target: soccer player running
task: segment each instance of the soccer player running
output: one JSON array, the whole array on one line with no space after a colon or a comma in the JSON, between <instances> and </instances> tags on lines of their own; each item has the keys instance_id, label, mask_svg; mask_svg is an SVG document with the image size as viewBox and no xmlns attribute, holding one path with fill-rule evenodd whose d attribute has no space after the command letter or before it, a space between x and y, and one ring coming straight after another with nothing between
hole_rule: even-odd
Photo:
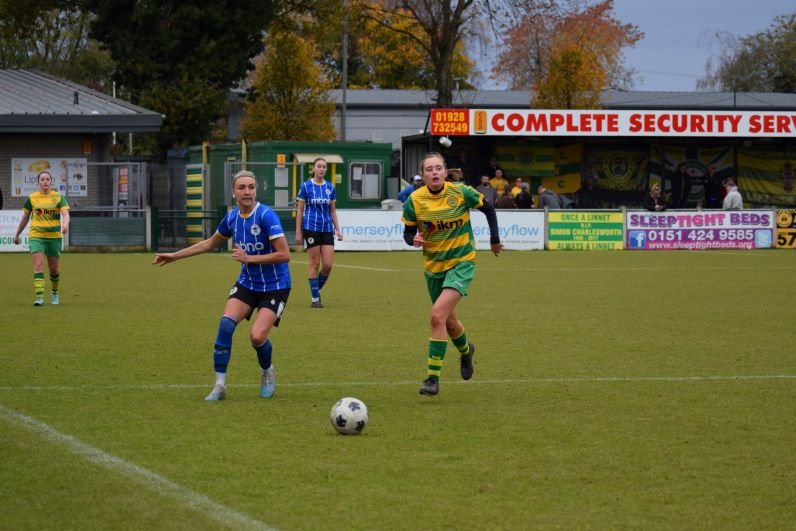
<instances>
[{"instance_id":1,"label":"soccer player running","mask_svg":"<svg viewBox=\"0 0 796 531\"><path fill-rule=\"evenodd\" d=\"M217 401L226 399L226 374L231 355L232 335L243 318L249 319L256 308L258 312L250 331L250 339L262 370L260 393L261 398L269 398L275 394L275 375L272 359L273 346L268 336L273 326L278 326L289 296L291 285L289 266L290 252L280 220L274 211L256 200L257 186L254 174L245 170L237 173L232 179L232 192L238 206L224 217L212 237L173 253L157 253L152 264L162 265L210 251L224 244L227 239L233 238L234 244L232 258L242 264L240 275L231 290L220 321L213 354L216 379L214 387L205 401Z\"/></svg>"},{"instance_id":2,"label":"soccer player running","mask_svg":"<svg viewBox=\"0 0 796 531\"><path fill-rule=\"evenodd\" d=\"M52 175L45 170L37 175L38 190L28 196L23 207L23 213L14 238L15 245L20 245L20 235L30 219L31 223L28 238L33 262L34 306L43 306L45 281L44 272L44 259L46 255L51 287L50 303L57 306L60 302L58 290L60 281L60 258L62 246L62 235L68 233L70 221L69 208L66 198L52 188L53 180Z\"/></svg>"},{"instance_id":3,"label":"soccer player running","mask_svg":"<svg viewBox=\"0 0 796 531\"><path fill-rule=\"evenodd\" d=\"M327 169L327 162L322 158L317 158L313 161L312 178L302 183L297 199L297 208L295 237L298 244L302 244L307 251L309 259L309 281L312 308L323 308L320 292L328 280L334 261L334 235L341 242L343 238L335 208L336 196L335 186L324 179Z\"/></svg>"},{"instance_id":4,"label":"soccer player running","mask_svg":"<svg viewBox=\"0 0 796 531\"><path fill-rule=\"evenodd\" d=\"M402 221L405 225L404 238L407 244L423 248L425 277L432 304L430 319L431 330L428 349L427 377L419 391L424 395L438 395L439 381L449 337L460 353L460 372L463 380L472 378L475 347L468 339L463 325L457 316L456 305L467 292L475 274L475 240L470 222L470 208L476 208L485 214L490 230L491 251L497 256L502 251L495 207L484 200L482 194L463 183L447 182L445 178L447 173L443 157L438 153L428 153L421 161L421 172L427 186L412 193L404 205Z\"/></svg>"}]
</instances>

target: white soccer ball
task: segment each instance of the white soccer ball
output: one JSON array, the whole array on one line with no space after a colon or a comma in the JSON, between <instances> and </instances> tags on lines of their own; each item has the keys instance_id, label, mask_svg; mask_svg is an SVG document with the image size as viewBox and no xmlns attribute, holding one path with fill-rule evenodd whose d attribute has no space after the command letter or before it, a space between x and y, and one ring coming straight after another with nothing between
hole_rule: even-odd
<instances>
[{"instance_id":1,"label":"white soccer ball","mask_svg":"<svg viewBox=\"0 0 796 531\"><path fill-rule=\"evenodd\" d=\"M338 433L345 435L356 435L361 433L367 425L369 419L367 406L361 400L351 397L344 397L334 404L330 413L330 420L331 424Z\"/></svg>"}]
</instances>

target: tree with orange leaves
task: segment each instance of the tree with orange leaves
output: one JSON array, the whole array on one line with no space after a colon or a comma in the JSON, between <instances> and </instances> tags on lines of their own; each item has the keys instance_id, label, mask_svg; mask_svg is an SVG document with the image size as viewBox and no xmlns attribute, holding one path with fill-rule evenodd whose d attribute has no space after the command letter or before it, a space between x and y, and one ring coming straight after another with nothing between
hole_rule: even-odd
<instances>
[{"instance_id":1,"label":"tree with orange leaves","mask_svg":"<svg viewBox=\"0 0 796 531\"><path fill-rule=\"evenodd\" d=\"M518 0L514 6L518 11L517 22L508 29L504 40L505 50L500 54L498 63L493 69L494 77L508 82L511 89L524 89L533 88L536 94L534 105L555 108L593 108L599 105L599 92L609 86L627 86L630 73L622 65L622 48L634 45L643 35L635 25L622 23L613 16L613 0L604 0L592 5L586 4L581 0L552 1Z\"/></svg>"}]
</instances>

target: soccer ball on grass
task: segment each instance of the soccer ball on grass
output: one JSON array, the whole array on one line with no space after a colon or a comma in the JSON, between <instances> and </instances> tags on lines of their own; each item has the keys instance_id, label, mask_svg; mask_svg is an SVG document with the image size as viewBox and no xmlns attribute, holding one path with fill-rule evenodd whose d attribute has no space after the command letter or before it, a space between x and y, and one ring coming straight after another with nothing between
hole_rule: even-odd
<instances>
[{"instance_id":1,"label":"soccer ball on grass","mask_svg":"<svg viewBox=\"0 0 796 531\"><path fill-rule=\"evenodd\" d=\"M338 433L345 435L354 434L352 435L360 434L364 429L368 422L368 412L367 407L361 400L351 397L344 397L334 404L330 413L330 420L331 424Z\"/></svg>"}]
</instances>

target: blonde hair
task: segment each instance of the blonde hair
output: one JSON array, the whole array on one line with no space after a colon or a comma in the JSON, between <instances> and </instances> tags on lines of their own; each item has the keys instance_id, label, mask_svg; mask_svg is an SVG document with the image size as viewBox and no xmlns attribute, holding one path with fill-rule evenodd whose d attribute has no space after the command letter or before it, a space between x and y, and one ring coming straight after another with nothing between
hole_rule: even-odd
<instances>
[{"instance_id":1,"label":"blonde hair","mask_svg":"<svg viewBox=\"0 0 796 531\"><path fill-rule=\"evenodd\" d=\"M232 187L234 188L236 182L239 178L248 177L253 178L256 183L256 178L253 172L252 172L248 170L241 170L234 175L232 179Z\"/></svg>"}]
</instances>

